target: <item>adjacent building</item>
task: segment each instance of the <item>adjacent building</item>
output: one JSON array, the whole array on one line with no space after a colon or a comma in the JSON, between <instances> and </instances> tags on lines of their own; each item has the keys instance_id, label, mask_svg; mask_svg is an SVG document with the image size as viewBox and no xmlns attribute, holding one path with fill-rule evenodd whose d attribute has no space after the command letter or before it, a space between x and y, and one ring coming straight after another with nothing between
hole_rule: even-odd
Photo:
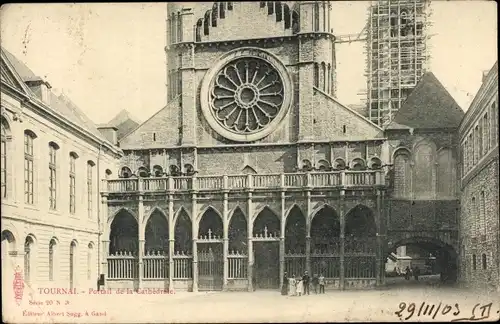
<instances>
[{"instance_id":1,"label":"adjacent building","mask_svg":"<svg viewBox=\"0 0 500 324\"><path fill-rule=\"evenodd\" d=\"M499 195L498 132L498 62L496 62L489 72L485 73L482 84L460 125L459 131L460 151L460 185L461 195L460 250L461 258L460 279L466 285L474 287L500 288L500 260Z\"/></svg>"},{"instance_id":2,"label":"adjacent building","mask_svg":"<svg viewBox=\"0 0 500 324\"><path fill-rule=\"evenodd\" d=\"M96 286L98 275L101 271L99 259L100 238L105 220L102 216L100 193L102 189L100 179L110 176L117 170L117 161L122 155L120 150L104 138L96 127L74 103L65 95L58 96L51 91L51 86L10 53L2 48L1 53L1 217L2 243L2 282L4 297L12 293L14 275L17 271L23 276L26 290L31 292L38 287L79 288Z\"/></svg>"}]
</instances>

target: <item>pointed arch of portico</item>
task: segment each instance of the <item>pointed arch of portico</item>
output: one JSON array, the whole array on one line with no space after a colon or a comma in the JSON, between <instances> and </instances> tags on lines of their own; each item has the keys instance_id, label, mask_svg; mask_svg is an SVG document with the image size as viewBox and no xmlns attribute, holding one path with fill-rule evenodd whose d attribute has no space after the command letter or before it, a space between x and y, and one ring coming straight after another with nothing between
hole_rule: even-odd
<instances>
[{"instance_id":1,"label":"pointed arch of portico","mask_svg":"<svg viewBox=\"0 0 500 324\"><path fill-rule=\"evenodd\" d=\"M285 251L293 253L305 253L306 249L307 226L307 222L305 214L297 204L293 204L287 212L284 222Z\"/></svg>"},{"instance_id":2,"label":"pointed arch of portico","mask_svg":"<svg viewBox=\"0 0 500 324\"><path fill-rule=\"evenodd\" d=\"M122 207L116 211L109 217L107 222L109 226L110 226L116 217L118 215L123 212L129 213L136 221L138 224L139 222L138 217L136 213L134 211L127 207Z\"/></svg>"},{"instance_id":3,"label":"pointed arch of portico","mask_svg":"<svg viewBox=\"0 0 500 324\"><path fill-rule=\"evenodd\" d=\"M175 225L176 227L178 218L181 213L181 212L185 212L191 221L192 221L192 219L191 215L188 210L183 206L181 206L174 214L173 221L174 227Z\"/></svg>"},{"instance_id":4,"label":"pointed arch of portico","mask_svg":"<svg viewBox=\"0 0 500 324\"><path fill-rule=\"evenodd\" d=\"M285 217L284 219L285 225L288 218L288 217L294 208L298 208L298 209L303 216L305 221L307 216L302 209L297 203L293 203L290 207L286 209L285 213Z\"/></svg>"},{"instance_id":5,"label":"pointed arch of portico","mask_svg":"<svg viewBox=\"0 0 500 324\"><path fill-rule=\"evenodd\" d=\"M238 210L242 213L245 218L246 221L248 221L248 215L244 212L245 208L240 207L242 206L236 205L235 207L231 209L228 213L228 224L230 224L233 216L236 212Z\"/></svg>"},{"instance_id":6,"label":"pointed arch of portico","mask_svg":"<svg viewBox=\"0 0 500 324\"><path fill-rule=\"evenodd\" d=\"M281 232L281 219L280 214L276 213L269 205L265 205L258 209L254 215L252 222L252 234L254 237L258 234L263 234L267 228L268 233L274 233L279 235Z\"/></svg>"},{"instance_id":7,"label":"pointed arch of portico","mask_svg":"<svg viewBox=\"0 0 500 324\"><path fill-rule=\"evenodd\" d=\"M391 164L394 164L395 159L397 156L398 155L402 154L406 154L409 158L411 161L412 157L411 149L406 146L398 146L394 151L391 157Z\"/></svg>"},{"instance_id":8,"label":"pointed arch of portico","mask_svg":"<svg viewBox=\"0 0 500 324\"><path fill-rule=\"evenodd\" d=\"M268 205L265 205L256 210L252 218L252 224L255 224L255 221L264 210L268 210L273 214L274 214L279 221L280 221L280 218L279 213L278 213L274 210Z\"/></svg>"},{"instance_id":9,"label":"pointed arch of portico","mask_svg":"<svg viewBox=\"0 0 500 324\"><path fill-rule=\"evenodd\" d=\"M168 251L169 245L169 241L170 227L167 215L162 208L155 206L150 212L147 217L147 219L144 224L145 251Z\"/></svg>"},{"instance_id":10,"label":"pointed arch of portico","mask_svg":"<svg viewBox=\"0 0 500 324\"><path fill-rule=\"evenodd\" d=\"M369 207L363 204L357 204L348 211L345 215L345 229L346 235L352 234L352 235L366 238L367 237L371 237L376 235L377 231L377 226L376 213Z\"/></svg>"},{"instance_id":11,"label":"pointed arch of portico","mask_svg":"<svg viewBox=\"0 0 500 324\"><path fill-rule=\"evenodd\" d=\"M146 216L145 218L144 216L143 224L146 225L153 214L156 212L160 213L165 219L167 222L168 224L168 214L165 210L158 206L154 206Z\"/></svg>"},{"instance_id":12,"label":"pointed arch of portico","mask_svg":"<svg viewBox=\"0 0 500 324\"><path fill-rule=\"evenodd\" d=\"M236 251L240 253L247 253L248 223L248 219L245 213L244 214L244 209L239 206L234 207L229 214L228 229L229 251Z\"/></svg>"},{"instance_id":13,"label":"pointed arch of portico","mask_svg":"<svg viewBox=\"0 0 500 324\"><path fill-rule=\"evenodd\" d=\"M334 207L327 203L322 203L314 208L309 216L310 218L311 223L318 213L325 208L329 209L333 211L338 215L338 214Z\"/></svg>"},{"instance_id":14,"label":"pointed arch of portico","mask_svg":"<svg viewBox=\"0 0 500 324\"><path fill-rule=\"evenodd\" d=\"M213 210L215 214L217 214L220 218L222 222L224 218L222 214L222 213L218 212L220 211L212 205L208 205L199 212L197 216L195 221L199 223L207 211Z\"/></svg>"}]
</instances>

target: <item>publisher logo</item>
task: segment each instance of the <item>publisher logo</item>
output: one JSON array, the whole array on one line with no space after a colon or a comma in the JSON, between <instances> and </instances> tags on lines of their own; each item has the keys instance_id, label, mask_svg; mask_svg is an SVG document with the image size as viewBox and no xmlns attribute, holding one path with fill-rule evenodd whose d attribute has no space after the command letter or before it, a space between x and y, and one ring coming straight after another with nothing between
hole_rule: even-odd
<instances>
[{"instance_id":1,"label":"publisher logo","mask_svg":"<svg viewBox=\"0 0 500 324\"><path fill-rule=\"evenodd\" d=\"M16 302L18 306L20 305L23 297L24 285L24 281L21 269L18 265L15 270L13 284L14 297Z\"/></svg>"}]
</instances>

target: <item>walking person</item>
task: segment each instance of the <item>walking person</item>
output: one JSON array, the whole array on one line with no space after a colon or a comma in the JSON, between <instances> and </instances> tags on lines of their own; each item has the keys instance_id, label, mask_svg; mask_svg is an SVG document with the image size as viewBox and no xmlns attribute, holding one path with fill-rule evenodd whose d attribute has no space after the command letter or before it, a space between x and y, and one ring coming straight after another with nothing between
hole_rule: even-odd
<instances>
[{"instance_id":1,"label":"walking person","mask_svg":"<svg viewBox=\"0 0 500 324\"><path fill-rule=\"evenodd\" d=\"M302 278L298 277L297 279L296 286L296 293L298 296L302 296L303 290L304 285L303 282Z\"/></svg>"},{"instance_id":2,"label":"walking person","mask_svg":"<svg viewBox=\"0 0 500 324\"><path fill-rule=\"evenodd\" d=\"M410 279L411 271L409 266L407 266L405 270L405 280L409 280Z\"/></svg>"},{"instance_id":3,"label":"walking person","mask_svg":"<svg viewBox=\"0 0 500 324\"><path fill-rule=\"evenodd\" d=\"M320 295L322 292L324 295L325 291L325 279L323 275L321 273L318 279L319 287L319 291Z\"/></svg>"},{"instance_id":4,"label":"walking person","mask_svg":"<svg viewBox=\"0 0 500 324\"><path fill-rule=\"evenodd\" d=\"M312 280L312 284L314 291L315 295L316 294L318 293L317 288L318 290L318 275L316 274L314 274Z\"/></svg>"},{"instance_id":5,"label":"walking person","mask_svg":"<svg viewBox=\"0 0 500 324\"><path fill-rule=\"evenodd\" d=\"M302 278L303 285L304 291L304 295L309 295L310 293L310 276L308 275L308 271L305 271L305 272Z\"/></svg>"},{"instance_id":6,"label":"walking person","mask_svg":"<svg viewBox=\"0 0 500 324\"><path fill-rule=\"evenodd\" d=\"M288 295L291 296L295 296L296 292L296 282L295 277L293 274L292 276L288 278Z\"/></svg>"},{"instance_id":7,"label":"walking person","mask_svg":"<svg viewBox=\"0 0 500 324\"><path fill-rule=\"evenodd\" d=\"M418 266L416 266L414 272L414 277L417 282L418 280L418 278L420 274L420 270Z\"/></svg>"},{"instance_id":8,"label":"walking person","mask_svg":"<svg viewBox=\"0 0 500 324\"><path fill-rule=\"evenodd\" d=\"M288 284L289 286L287 272L284 272L283 282L282 284L281 291L281 295L286 296L288 295Z\"/></svg>"}]
</instances>

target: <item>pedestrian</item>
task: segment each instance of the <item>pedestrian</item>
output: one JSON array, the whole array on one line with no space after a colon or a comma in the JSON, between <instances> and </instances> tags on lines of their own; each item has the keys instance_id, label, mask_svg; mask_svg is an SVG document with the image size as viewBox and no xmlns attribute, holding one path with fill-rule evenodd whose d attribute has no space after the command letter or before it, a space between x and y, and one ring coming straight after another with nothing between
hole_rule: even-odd
<instances>
[{"instance_id":1,"label":"pedestrian","mask_svg":"<svg viewBox=\"0 0 500 324\"><path fill-rule=\"evenodd\" d=\"M322 292L324 295L325 291L325 279L323 275L321 273L318 279L319 287L319 291L320 295Z\"/></svg>"},{"instance_id":2,"label":"pedestrian","mask_svg":"<svg viewBox=\"0 0 500 324\"><path fill-rule=\"evenodd\" d=\"M295 277L293 274L292 276L288 278L289 287L288 290L288 295L291 296L295 296L296 292L296 282Z\"/></svg>"},{"instance_id":3,"label":"pedestrian","mask_svg":"<svg viewBox=\"0 0 500 324\"><path fill-rule=\"evenodd\" d=\"M309 295L310 293L310 276L308 275L308 271L305 271L305 272L302 278L304 293L304 295Z\"/></svg>"},{"instance_id":4,"label":"pedestrian","mask_svg":"<svg viewBox=\"0 0 500 324\"><path fill-rule=\"evenodd\" d=\"M284 272L283 282L282 284L281 291L281 295L285 295L284 296L288 295L288 279L287 272Z\"/></svg>"},{"instance_id":5,"label":"pedestrian","mask_svg":"<svg viewBox=\"0 0 500 324\"><path fill-rule=\"evenodd\" d=\"M312 280L313 290L314 288L314 293L317 294L318 292L317 293L318 283L318 275L316 274L314 274Z\"/></svg>"},{"instance_id":6,"label":"pedestrian","mask_svg":"<svg viewBox=\"0 0 500 324\"><path fill-rule=\"evenodd\" d=\"M416 281L418 281L419 273L420 275L420 270L418 266L416 266L414 272L414 277Z\"/></svg>"},{"instance_id":7,"label":"pedestrian","mask_svg":"<svg viewBox=\"0 0 500 324\"><path fill-rule=\"evenodd\" d=\"M405 270L405 279L408 280L410 279L411 271L408 265Z\"/></svg>"},{"instance_id":8,"label":"pedestrian","mask_svg":"<svg viewBox=\"0 0 500 324\"><path fill-rule=\"evenodd\" d=\"M302 278L298 277L297 279L296 286L296 292L298 296L302 296L304 286Z\"/></svg>"}]
</instances>

